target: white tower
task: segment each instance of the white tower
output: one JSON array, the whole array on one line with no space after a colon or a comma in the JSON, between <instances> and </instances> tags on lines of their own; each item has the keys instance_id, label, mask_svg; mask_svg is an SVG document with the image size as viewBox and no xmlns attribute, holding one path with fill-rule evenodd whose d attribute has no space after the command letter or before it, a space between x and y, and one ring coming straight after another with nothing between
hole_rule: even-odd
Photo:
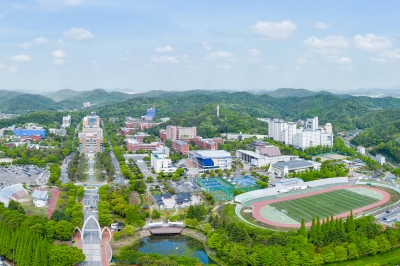
<instances>
[{"instance_id":1,"label":"white tower","mask_svg":"<svg viewBox=\"0 0 400 266\"><path fill-rule=\"evenodd\" d=\"M219 105L217 105L217 117L219 117Z\"/></svg>"}]
</instances>

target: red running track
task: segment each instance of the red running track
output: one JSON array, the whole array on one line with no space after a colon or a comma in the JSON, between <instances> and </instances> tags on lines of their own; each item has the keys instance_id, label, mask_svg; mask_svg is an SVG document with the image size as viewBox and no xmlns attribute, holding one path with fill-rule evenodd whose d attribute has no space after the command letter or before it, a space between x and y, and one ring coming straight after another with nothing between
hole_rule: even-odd
<instances>
[{"instance_id":1,"label":"red running track","mask_svg":"<svg viewBox=\"0 0 400 266\"><path fill-rule=\"evenodd\" d=\"M49 200L48 204L49 206L47 214L48 219L50 219L54 210L55 206L57 202L60 191L60 190L58 187L54 189L52 198Z\"/></svg>"},{"instance_id":2,"label":"red running track","mask_svg":"<svg viewBox=\"0 0 400 266\"><path fill-rule=\"evenodd\" d=\"M260 211L263 206L273 203L294 199L306 197L323 193L336 190L348 188L351 186L347 184L340 186L336 187L308 193L281 198L272 200L268 200L259 202L252 203L253 207L252 213L254 217L258 220L262 222L273 226L284 227L296 228L300 227L300 224L291 224L276 222L267 219L261 215ZM383 199L380 201L370 205L354 210L353 209L353 214L357 214L366 210L374 208L384 204L389 201L390 197L388 193L382 190L374 188L363 187L363 189L367 189L379 192L383 195ZM348 216L351 212L347 212L334 216L336 218L343 218ZM311 226L311 222L307 223L306 222L306 226Z\"/></svg>"}]
</instances>

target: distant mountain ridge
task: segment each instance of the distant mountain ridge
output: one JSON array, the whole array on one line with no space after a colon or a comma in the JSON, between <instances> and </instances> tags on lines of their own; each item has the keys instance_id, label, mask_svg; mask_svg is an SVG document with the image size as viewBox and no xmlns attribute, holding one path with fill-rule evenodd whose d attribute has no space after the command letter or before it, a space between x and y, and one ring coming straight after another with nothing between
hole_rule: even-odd
<instances>
[{"instance_id":1,"label":"distant mountain ridge","mask_svg":"<svg viewBox=\"0 0 400 266\"><path fill-rule=\"evenodd\" d=\"M51 99L57 102L78 96L86 92L87 91L76 91L68 89L62 89L64 90L59 90L54 92L46 93L42 93L40 94Z\"/></svg>"}]
</instances>

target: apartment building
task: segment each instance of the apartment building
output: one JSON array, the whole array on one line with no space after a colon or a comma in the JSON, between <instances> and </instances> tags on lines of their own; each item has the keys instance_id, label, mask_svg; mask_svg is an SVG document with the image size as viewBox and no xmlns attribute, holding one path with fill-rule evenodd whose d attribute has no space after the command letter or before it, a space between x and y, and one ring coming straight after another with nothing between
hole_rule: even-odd
<instances>
[{"instance_id":1,"label":"apartment building","mask_svg":"<svg viewBox=\"0 0 400 266\"><path fill-rule=\"evenodd\" d=\"M305 122L301 121L296 122L286 122L281 119L275 119L268 121L268 127L269 137L274 140L282 142L288 145L292 145L297 148L306 149L304 148L314 147L319 145L333 147L333 139L332 126L329 122L323 127L318 127L318 116L313 118L308 118ZM300 122L301 127L298 127Z\"/></svg>"}]
</instances>

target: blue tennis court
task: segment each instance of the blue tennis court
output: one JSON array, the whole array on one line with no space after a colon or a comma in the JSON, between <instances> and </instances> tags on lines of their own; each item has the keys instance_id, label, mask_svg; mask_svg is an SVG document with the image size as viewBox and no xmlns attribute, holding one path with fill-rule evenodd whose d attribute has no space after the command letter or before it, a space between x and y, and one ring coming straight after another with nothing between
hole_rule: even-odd
<instances>
[{"instance_id":1,"label":"blue tennis court","mask_svg":"<svg viewBox=\"0 0 400 266\"><path fill-rule=\"evenodd\" d=\"M243 176L245 177L237 178L230 178L231 181L234 182L240 186L255 186L256 184L256 180L249 176Z\"/></svg>"}]
</instances>

